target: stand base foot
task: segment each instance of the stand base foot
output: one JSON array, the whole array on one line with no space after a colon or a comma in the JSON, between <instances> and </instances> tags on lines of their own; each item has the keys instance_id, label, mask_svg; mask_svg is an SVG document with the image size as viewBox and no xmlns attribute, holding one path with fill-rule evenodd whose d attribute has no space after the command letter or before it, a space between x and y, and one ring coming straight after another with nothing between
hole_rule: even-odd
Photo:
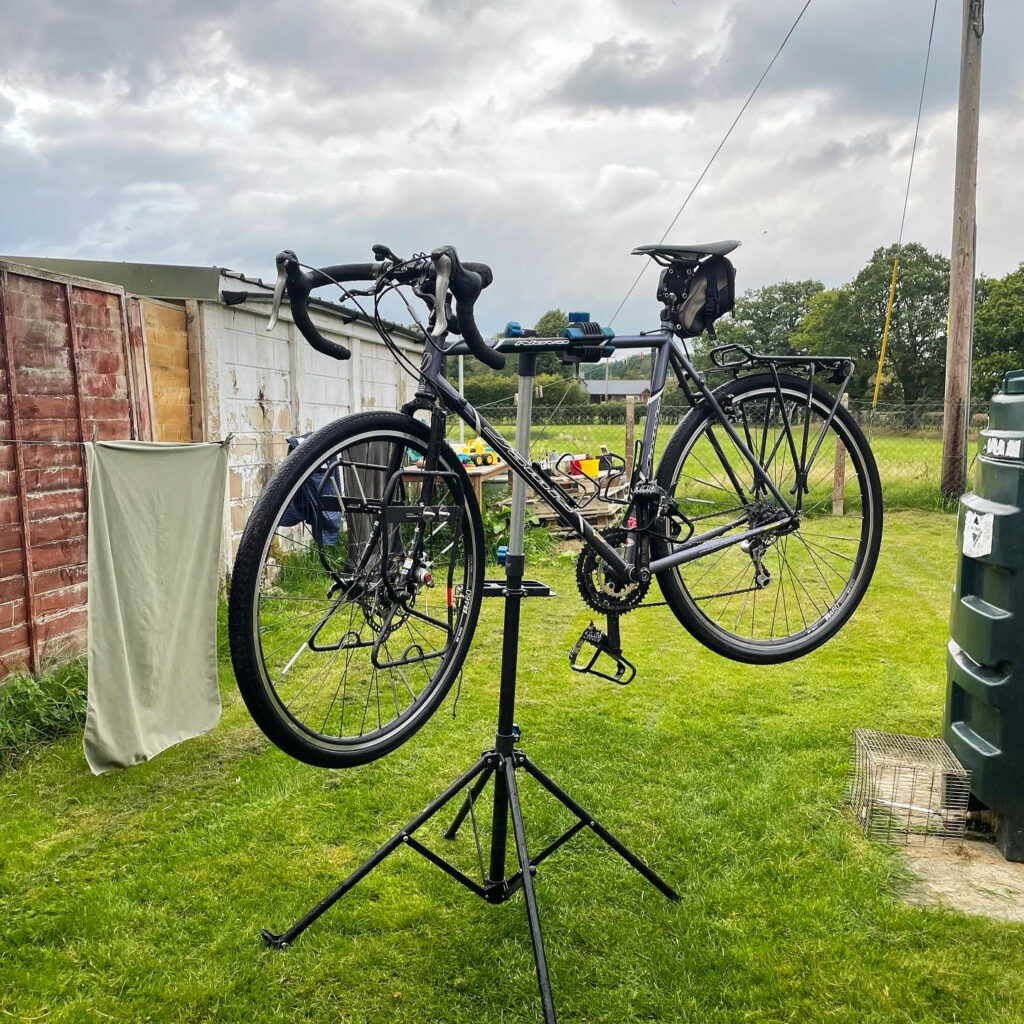
<instances>
[{"instance_id":1,"label":"stand base foot","mask_svg":"<svg viewBox=\"0 0 1024 1024\"><path fill-rule=\"evenodd\" d=\"M504 754L495 749L485 752L473 768L467 771L286 932L276 934L264 928L260 934L266 945L279 950L288 949L297 937L311 924L380 863L402 846L411 848L482 899L493 904L506 903L520 888L524 895L545 1024L556 1024L555 1014L534 886L538 865L577 834L587 828L669 899L678 902L679 894L542 771L519 749ZM415 832L457 796L465 794L463 804L443 837L453 839L464 819L472 814L474 805L490 778L494 778L499 820L509 814L519 870L507 877L477 882L413 837ZM530 857L516 778L519 769L531 777L575 816L574 824L540 852ZM504 846L507 836L501 836L499 866L504 864ZM493 857L496 837L492 836L492 865L496 863ZM481 868L484 861L477 837Z\"/></svg>"},{"instance_id":2,"label":"stand base foot","mask_svg":"<svg viewBox=\"0 0 1024 1024\"><path fill-rule=\"evenodd\" d=\"M265 944L273 949L284 950L289 949L290 943L284 939L284 933L276 934L265 928L261 930L260 935Z\"/></svg>"}]
</instances>

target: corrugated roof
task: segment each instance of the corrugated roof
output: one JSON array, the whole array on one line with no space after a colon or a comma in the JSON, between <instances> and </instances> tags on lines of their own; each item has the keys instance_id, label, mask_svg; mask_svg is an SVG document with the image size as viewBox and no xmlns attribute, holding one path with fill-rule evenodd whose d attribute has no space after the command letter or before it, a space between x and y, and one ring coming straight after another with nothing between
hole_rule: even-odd
<instances>
[{"instance_id":1,"label":"corrugated roof","mask_svg":"<svg viewBox=\"0 0 1024 1024\"><path fill-rule=\"evenodd\" d=\"M584 380L585 387L590 395L599 396L609 395L618 397L631 395L638 396L650 390L650 380L633 380L613 379L605 380L601 378Z\"/></svg>"},{"instance_id":2,"label":"corrugated roof","mask_svg":"<svg viewBox=\"0 0 1024 1024\"><path fill-rule=\"evenodd\" d=\"M44 270L102 281L122 286L125 290L137 295L172 300L192 299L219 300L219 287L222 270L218 267L200 267L175 265L17 256L7 258Z\"/></svg>"},{"instance_id":3,"label":"corrugated roof","mask_svg":"<svg viewBox=\"0 0 1024 1024\"><path fill-rule=\"evenodd\" d=\"M262 298L272 293L273 283L268 285L260 278L251 278L239 272L219 267L201 267L163 264L15 256L0 256L6 259L43 270L85 278L122 286L127 292L146 297L176 301L189 299L209 301L226 301L222 293L225 278L250 286L240 290ZM345 322L359 321L370 323L371 319L358 310L317 297L310 300L317 308L340 315ZM385 321L389 329L411 340L423 341L419 333L403 325Z\"/></svg>"}]
</instances>

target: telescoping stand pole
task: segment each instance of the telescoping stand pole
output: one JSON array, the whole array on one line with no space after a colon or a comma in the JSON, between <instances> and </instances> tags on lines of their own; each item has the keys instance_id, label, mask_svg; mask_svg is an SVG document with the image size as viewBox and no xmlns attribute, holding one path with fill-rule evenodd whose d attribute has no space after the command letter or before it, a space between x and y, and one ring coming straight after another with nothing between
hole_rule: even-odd
<instances>
[{"instance_id":1,"label":"telescoping stand pole","mask_svg":"<svg viewBox=\"0 0 1024 1024\"><path fill-rule=\"evenodd\" d=\"M414 850L472 892L491 903L504 903L522 888L527 914L545 1024L557 1024L534 885L538 866L565 843L587 827L669 899L678 900L679 894L653 871L529 759L518 745L520 733L514 719L521 604L525 596L551 596L550 589L524 578L525 484L517 475L513 478L510 533L504 586L493 583L485 584L485 596L504 597L504 627L497 731L494 746L300 920L284 933L261 932L266 943L285 950L299 935L386 858L404 845ZM488 782L494 779L491 840L487 872L479 883L417 839L415 833L458 795L464 799L444 838L453 839L468 816L479 844L475 808ZM522 769L574 815L575 823L536 855L530 856L516 776ZM519 355L519 383L515 449L526 461L530 459L530 431L536 356L530 352ZM518 869L511 876L506 873L508 828L510 819Z\"/></svg>"}]
</instances>

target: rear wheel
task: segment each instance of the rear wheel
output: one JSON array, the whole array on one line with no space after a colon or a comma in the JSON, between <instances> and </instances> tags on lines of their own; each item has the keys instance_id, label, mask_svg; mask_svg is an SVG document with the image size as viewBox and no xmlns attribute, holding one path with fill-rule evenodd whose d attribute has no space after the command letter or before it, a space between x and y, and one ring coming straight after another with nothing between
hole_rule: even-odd
<instances>
[{"instance_id":1,"label":"rear wheel","mask_svg":"<svg viewBox=\"0 0 1024 1024\"><path fill-rule=\"evenodd\" d=\"M808 404L808 383L800 378L780 376L781 400L773 378L768 374L741 378L720 388L715 395L747 448L755 455L787 502L801 513L795 521L787 521L782 508L710 410L700 406L684 419L666 448L655 479L674 498L683 518L666 524L665 533L652 543L654 559L680 551L702 534L732 537L760 526L766 528L753 538L657 573L665 599L686 629L710 649L735 660L753 663L777 663L807 654L834 635L852 614L865 593L877 561L882 529L881 489L875 462L865 437L849 413L840 406L829 423L834 397L815 387ZM806 476L806 493L798 494L797 479Z\"/></svg>"},{"instance_id":2,"label":"rear wheel","mask_svg":"<svg viewBox=\"0 0 1024 1024\"><path fill-rule=\"evenodd\" d=\"M484 567L481 513L459 460L443 443L438 468L431 473L423 469L429 431L414 418L388 413L370 413L335 422L308 438L286 459L257 504L246 527L235 562L229 603L229 624L232 658L239 689L258 726L283 750L304 762L325 767L346 767L379 758L401 744L425 723L455 682L469 648L480 607ZM428 503L423 495L426 486L434 488Z\"/></svg>"}]
</instances>

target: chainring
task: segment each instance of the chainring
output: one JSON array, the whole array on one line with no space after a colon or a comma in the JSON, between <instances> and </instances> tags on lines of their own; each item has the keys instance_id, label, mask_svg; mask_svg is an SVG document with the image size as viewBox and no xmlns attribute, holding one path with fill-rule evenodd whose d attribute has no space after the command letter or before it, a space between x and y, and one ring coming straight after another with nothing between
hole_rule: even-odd
<instances>
[{"instance_id":1,"label":"chainring","mask_svg":"<svg viewBox=\"0 0 1024 1024\"><path fill-rule=\"evenodd\" d=\"M622 583L611 574L597 552L586 544L578 557L576 571L578 589L585 602L593 609L604 614L624 614L639 606L649 590L650 581ZM618 550L624 549L629 538L629 532L620 528L599 531L604 540Z\"/></svg>"}]
</instances>

